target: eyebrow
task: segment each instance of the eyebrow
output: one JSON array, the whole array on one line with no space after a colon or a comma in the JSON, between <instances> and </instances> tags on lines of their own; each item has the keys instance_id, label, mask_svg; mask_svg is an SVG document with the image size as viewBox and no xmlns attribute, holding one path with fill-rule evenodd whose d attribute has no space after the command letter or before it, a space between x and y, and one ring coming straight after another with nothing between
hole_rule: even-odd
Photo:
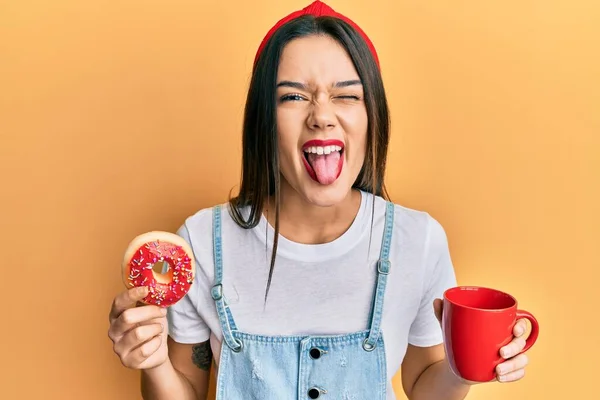
<instances>
[{"instance_id":1,"label":"eyebrow","mask_svg":"<svg viewBox=\"0 0 600 400\"><path fill-rule=\"evenodd\" d=\"M284 80L278 83L276 87L287 87L294 88L302 90L307 90L307 85L301 82L287 81ZM362 85L362 82L359 80L347 80L345 81L340 81L335 83L333 87L340 88L357 85Z\"/></svg>"}]
</instances>

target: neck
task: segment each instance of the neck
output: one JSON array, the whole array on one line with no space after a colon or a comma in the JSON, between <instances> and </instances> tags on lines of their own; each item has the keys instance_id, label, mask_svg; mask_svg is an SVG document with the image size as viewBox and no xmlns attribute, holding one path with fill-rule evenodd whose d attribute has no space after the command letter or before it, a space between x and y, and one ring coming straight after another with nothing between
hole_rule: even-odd
<instances>
[{"instance_id":1,"label":"neck","mask_svg":"<svg viewBox=\"0 0 600 400\"><path fill-rule=\"evenodd\" d=\"M340 237L352 224L359 210L361 201L361 195L358 190L351 189L343 200L333 206L325 207L317 206L306 201L292 188L282 182L279 222L279 233L288 240L305 244L320 244L330 242ZM265 216L271 226L275 228L275 218L276 206L274 198L270 198L268 204L265 208Z\"/></svg>"}]
</instances>

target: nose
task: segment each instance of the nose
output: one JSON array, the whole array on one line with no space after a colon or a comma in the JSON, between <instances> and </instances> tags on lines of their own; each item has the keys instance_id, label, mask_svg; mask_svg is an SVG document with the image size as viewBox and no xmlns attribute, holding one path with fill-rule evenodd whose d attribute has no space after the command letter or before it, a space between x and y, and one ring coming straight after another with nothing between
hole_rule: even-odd
<instances>
[{"instance_id":1,"label":"nose","mask_svg":"<svg viewBox=\"0 0 600 400\"><path fill-rule=\"evenodd\" d=\"M307 119L307 124L310 129L315 130L330 130L335 127L337 123L335 114L332 106L326 102L320 103L314 103L311 107L311 111Z\"/></svg>"}]
</instances>

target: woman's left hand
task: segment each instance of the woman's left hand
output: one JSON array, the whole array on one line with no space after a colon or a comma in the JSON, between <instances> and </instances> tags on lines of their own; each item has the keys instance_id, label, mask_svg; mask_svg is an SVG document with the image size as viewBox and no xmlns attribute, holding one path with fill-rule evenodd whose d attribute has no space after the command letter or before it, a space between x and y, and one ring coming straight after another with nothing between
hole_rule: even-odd
<instances>
[{"instance_id":1,"label":"woman's left hand","mask_svg":"<svg viewBox=\"0 0 600 400\"><path fill-rule=\"evenodd\" d=\"M517 321L513 329L513 338L511 342L500 349L500 354L505 360L496 367L496 380L499 382L512 382L517 381L524 377L525 373L525 368L528 364L529 360L527 355L521 352L525 346L526 341L524 335L527 327L525 318ZM434 300L434 310L436 316L441 325L443 303L441 299Z\"/></svg>"}]
</instances>

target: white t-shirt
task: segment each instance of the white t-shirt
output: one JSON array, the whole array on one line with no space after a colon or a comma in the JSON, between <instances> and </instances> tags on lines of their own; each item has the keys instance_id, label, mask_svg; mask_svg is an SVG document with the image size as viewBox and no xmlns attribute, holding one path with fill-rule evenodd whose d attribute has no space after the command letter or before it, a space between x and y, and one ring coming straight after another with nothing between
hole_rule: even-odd
<instances>
[{"instance_id":1,"label":"white t-shirt","mask_svg":"<svg viewBox=\"0 0 600 400\"><path fill-rule=\"evenodd\" d=\"M258 226L249 230L239 227L228 214L228 205L224 205L222 216L223 276L223 292L239 331L262 335L306 335L343 334L368 328L370 311L376 283L376 262L379 257L385 217L386 200L362 191L360 210L351 226L342 236L330 243L313 245L295 243L280 236L275 267L266 307L264 301L274 230L263 216ZM391 383L405 356L407 345L430 346L442 343L441 329L433 311L433 299L442 297L444 290L457 284L444 229L429 213L395 205L394 227L389 258L391 262L383 308L382 331L386 346L388 381L388 400L395 399ZM212 208L206 208L187 218L177 233L190 243L197 261L196 277L188 295L168 309L169 334L176 341L182 343L198 343L211 339L212 349L217 363L220 355L222 333L214 301L209 293L214 281L212 237ZM369 250L373 200L375 205L371 246Z\"/></svg>"}]
</instances>

